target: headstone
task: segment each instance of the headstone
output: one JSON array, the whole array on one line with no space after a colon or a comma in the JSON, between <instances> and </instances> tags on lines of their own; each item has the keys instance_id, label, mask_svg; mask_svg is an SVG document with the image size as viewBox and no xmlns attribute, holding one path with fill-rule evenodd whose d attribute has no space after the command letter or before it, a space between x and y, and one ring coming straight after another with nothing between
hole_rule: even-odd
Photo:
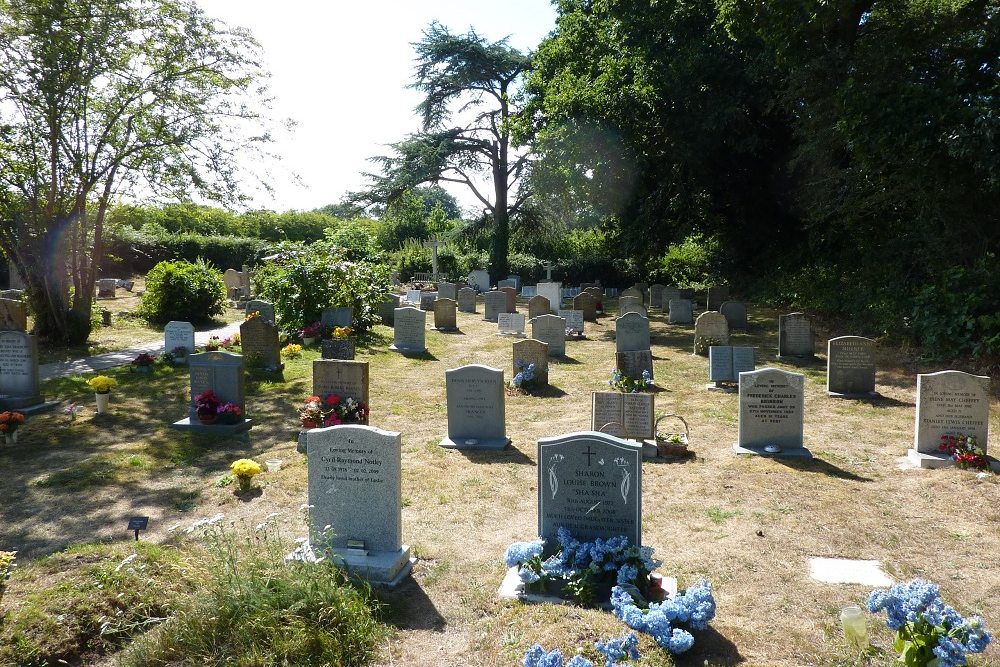
<instances>
[{"instance_id":1,"label":"headstone","mask_svg":"<svg viewBox=\"0 0 1000 667\"><path fill-rule=\"evenodd\" d=\"M741 454L769 455L783 457L811 457L809 450L804 447L803 430L804 375L771 368L741 373L739 377L739 430L738 441L734 446L734 451Z\"/></svg>"},{"instance_id":2,"label":"headstone","mask_svg":"<svg viewBox=\"0 0 1000 667\"><path fill-rule=\"evenodd\" d=\"M425 291L420 293L419 308L424 311L433 311L433 306L434 302L438 297L437 292Z\"/></svg>"},{"instance_id":3,"label":"headstone","mask_svg":"<svg viewBox=\"0 0 1000 667\"><path fill-rule=\"evenodd\" d=\"M623 438L639 440L655 437L654 428L654 395L650 393L592 392L592 419L591 430L598 431Z\"/></svg>"},{"instance_id":4,"label":"headstone","mask_svg":"<svg viewBox=\"0 0 1000 667\"><path fill-rule=\"evenodd\" d=\"M679 298L689 300L693 305L695 298L695 290L692 288L679 288Z\"/></svg>"},{"instance_id":5,"label":"headstone","mask_svg":"<svg viewBox=\"0 0 1000 667\"><path fill-rule=\"evenodd\" d=\"M558 310L558 316L565 319L566 325L566 331L574 334L582 336L585 330L583 311L577 310Z\"/></svg>"},{"instance_id":6,"label":"headstone","mask_svg":"<svg viewBox=\"0 0 1000 667\"><path fill-rule=\"evenodd\" d=\"M508 287L516 291L517 287L517 281L510 279L499 280L497 285L497 289Z\"/></svg>"},{"instance_id":7,"label":"headstone","mask_svg":"<svg viewBox=\"0 0 1000 667\"><path fill-rule=\"evenodd\" d=\"M545 386L549 385L548 368L548 344L542 341L531 339L527 339L514 342L512 346L513 360L513 374L517 374L522 366L526 367L529 364L535 364L534 371L534 381L536 385Z\"/></svg>"},{"instance_id":8,"label":"headstone","mask_svg":"<svg viewBox=\"0 0 1000 667\"><path fill-rule=\"evenodd\" d=\"M242 270L239 274L240 284L244 298L248 299L252 297L251 278L251 274L247 266L243 264Z\"/></svg>"},{"instance_id":9,"label":"headstone","mask_svg":"<svg viewBox=\"0 0 1000 667\"><path fill-rule=\"evenodd\" d=\"M132 292L134 285L134 281L130 279L119 279L117 282L117 287L124 289L129 292Z\"/></svg>"},{"instance_id":10,"label":"headstone","mask_svg":"<svg viewBox=\"0 0 1000 667\"><path fill-rule=\"evenodd\" d=\"M548 344L548 352L550 356L560 357L565 356L566 319L546 313L546 314L530 319L532 338Z\"/></svg>"},{"instance_id":11,"label":"headstone","mask_svg":"<svg viewBox=\"0 0 1000 667\"><path fill-rule=\"evenodd\" d=\"M484 298L484 320L494 322L496 322L499 314L506 312L507 297L503 292L497 291L490 291L485 293Z\"/></svg>"},{"instance_id":12,"label":"headstone","mask_svg":"<svg viewBox=\"0 0 1000 667\"><path fill-rule=\"evenodd\" d=\"M401 297L397 294L388 294L379 307L379 315L383 324L389 326L393 326L394 322L394 310L400 306L401 302Z\"/></svg>"},{"instance_id":13,"label":"headstone","mask_svg":"<svg viewBox=\"0 0 1000 667\"><path fill-rule=\"evenodd\" d=\"M448 282L440 282L437 286L437 290L438 298L457 300L457 288L456 284Z\"/></svg>"},{"instance_id":14,"label":"headstone","mask_svg":"<svg viewBox=\"0 0 1000 667\"><path fill-rule=\"evenodd\" d=\"M227 295L232 295L234 290L239 291L240 297L244 296L242 293L242 284L240 272L233 268L229 268L224 273L224 282L226 287Z\"/></svg>"},{"instance_id":15,"label":"headstone","mask_svg":"<svg viewBox=\"0 0 1000 667\"><path fill-rule=\"evenodd\" d=\"M416 307L420 307L422 291L420 290L407 290L405 297L405 302Z\"/></svg>"},{"instance_id":16,"label":"headstone","mask_svg":"<svg viewBox=\"0 0 1000 667\"><path fill-rule=\"evenodd\" d=\"M648 319L636 313L629 313L616 319L616 351L620 352L650 350L650 332Z\"/></svg>"},{"instance_id":17,"label":"headstone","mask_svg":"<svg viewBox=\"0 0 1000 667\"><path fill-rule=\"evenodd\" d=\"M641 545L642 457L642 445L608 435L594 432L579 432L539 440L537 456L538 466L538 533L550 545L557 544L556 535L559 527L566 527L577 540L590 541L625 535L632 545Z\"/></svg>"},{"instance_id":18,"label":"headstone","mask_svg":"<svg viewBox=\"0 0 1000 667\"><path fill-rule=\"evenodd\" d=\"M582 292L573 299L573 309L582 311L585 320L593 321L597 321L596 301L590 293Z\"/></svg>"},{"instance_id":19,"label":"headstone","mask_svg":"<svg viewBox=\"0 0 1000 667\"><path fill-rule=\"evenodd\" d=\"M401 434L361 425L341 425L313 430L306 435L308 456L308 499L311 530L311 546L322 555L336 554L348 572L371 582L394 586L410 573L413 564L409 547L402 543Z\"/></svg>"},{"instance_id":20,"label":"headstone","mask_svg":"<svg viewBox=\"0 0 1000 667\"><path fill-rule=\"evenodd\" d=\"M459 311L469 313L476 313L476 291L472 288L466 287L458 290L458 299L457 299Z\"/></svg>"},{"instance_id":21,"label":"headstone","mask_svg":"<svg viewBox=\"0 0 1000 667\"><path fill-rule=\"evenodd\" d=\"M684 324L689 325L693 323L693 311L691 301L686 299L675 299L668 302L668 320L669 324Z\"/></svg>"},{"instance_id":22,"label":"headstone","mask_svg":"<svg viewBox=\"0 0 1000 667\"><path fill-rule=\"evenodd\" d=\"M173 352L176 348L181 347L185 348L188 354L193 354L195 350L195 334L193 325L185 321L172 321L167 323L164 328L164 350L167 352Z\"/></svg>"},{"instance_id":23,"label":"headstone","mask_svg":"<svg viewBox=\"0 0 1000 667\"><path fill-rule=\"evenodd\" d=\"M353 307L328 307L323 309L321 316L321 323L324 328L343 327L353 327Z\"/></svg>"},{"instance_id":24,"label":"headstone","mask_svg":"<svg viewBox=\"0 0 1000 667\"><path fill-rule=\"evenodd\" d=\"M279 332L277 326L261 317L255 317L243 322L240 326L240 344L245 363L252 366L258 361L265 370L275 371L284 369L280 359Z\"/></svg>"},{"instance_id":25,"label":"headstone","mask_svg":"<svg viewBox=\"0 0 1000 667\"><path fill-rule=\"evenodd\" d=\"M112 299L116 298L117 279L108 278L106 279L101 279L97 280L97 287L98 289L97 298L107 298Z\"/></svg>"},{"instance_id":26,"label":"headstone","mask_svg":"<svg viewBox=\"0 0 1000 667\"><path fill-rule=\"evenodd\" d=\"M547 261L542 263L542 267L546 272L546 281L551 283L552 279L552 271L557 268L557 265Z\"/></svg>"},{"instance_id":27,"label":"headstone","mask_svg":"<svg viewBox=\"0 0 1000 667\"><path fill-rule=\"evenodd\" d=\"M198 430L209 429L216 432L229 431L244 431L250 429L250 420L246 418L243 356L223 351L211 351L190 355L188 359L190 382L189 417L173 424L173 428ZM194 398L209 388L218 396L222 403L232 402L240 407L244 415L243 423L227 429L219 425L201 426L194 405Z\"/></svg>"},{"instance_id":28,"label":"headstone","mask_svg":"<svg viewBox=\"0 0 1000 667\"><path fill-rule=\"evenodd\" d=\"M520 294L522 298L529 299L537 295L537 290L536 286L522 286Z\"/></svg>"},{"instance_id":29,"label":"headstone","mask_svg":"<svg viewBox=\"0 0 1000 667\"><path fill-rule=\"evenodd\" d=\"M274 304L270 302L262 300L253 299L246 302L245 313L249 315L255 312L259 312L261 318L270 323L275 324L276 320Z\"/></svg>"},{"instance_id":30,"label":"headstone","mask_svg":"<svg viewBox=\"0 0 1000 667\"><path fill-rule=\"evenodd\" d=\"M548 299L542 296L534 296L528 300L528 315L529 319L533 319L542 315L546 315L550 313L550 305Z\"/></svg>"},{"instance_id":31,"label":"headstone","mask_svg":"<svg viewBox=\"0 0 1000 667\"><path fill-rule=\"evenodd\" d=\"M448 435L440 443L442 447L465 449L505 449L510 443L505 426L505 395L503 371L481 365L468 365L446 371L446 392L448 423Z\"/></svg>"},{"instance_id":32,"label":"headstone","mask_svg":"<svg viewBox=\"0 0 1000 667\"><path fill-rule=\"evenodd\" d=\"M706 306L706 310L711 311L718 311L724 301L729 300L730 292L729 286L723 285L721 286L711 286L707 288Z\"/></svg>"},{"instance_id":33,"label":"headstone","mask_svg":"<svg viewBox=\"0 0 1000 667\"><path fill-rule=\"evenodd\" d=\"M814 357L814 336L810 319L805 314L797 312L779 316L779 358L810 359Z\"/></svg>"},{"instance_id":34,"label":"headstone","mask_svg":"<svg viewBox=\"0 0 1000 667\"><path fill-rule=\"evenodd\" d=\"M917 374L917 402L914 435L914 447L906 452L911 461L923 468L935 468L951 465L948 453L938 449L943 434L974 436L982 450L987 453L989 420L990 378L952 370L928 374Z\"/></svg>"},{"instance_id":35,"label":"headstone","mask_svg":"<svg viewBox=\"0 0 1000 667\"><path fill-rule=\"evenodd\" d=\"M827 392L831 395L845 397L871 397L877 395L875 388L875 377L876 373L874 353L874 341L865 337L851 336L843 336L828 340L827 350Z\"/></svg>"},{"instance_id":36,"label":"headstone","mask_svg":"<svg viewBox=\"0 0 1000 667\"><path fill-rule=\"evenodd\" d=\"M414 307L405 307L394 310L394 343L388 348L391 350L411 354L420 354L426 351L425 337L426 317L426 312Z\"/></svg>"},{"instance_id":37,"label":"headstone","mask_svg":"<svg viewBox=\"0 0 1000 667\"><path fill-rule=\"evenodd\" d=\"M498 316L498 333L505 335L524 335L525 318L523 314L513 313L500 313Z\"/></svg>"},{"instance_id":38,"label":"headstone","mask_svg":"<svg viewBox=\"0 0 1000 667\"><path fill-rule=\"evenodd\" d=\"M650 380L654 379L654 371L651 350L643 350L619 352L616 353L616 367L622 374L634 379L638 379L642 377L644 372L648 371Z\"/></svg>"},{"instance_id":39,"label":"headstone","mask_svg":"<svg viewBox=\"0 0 1000 667\"><path fill-rule=\"evenodd\" d=\"M708 388L724 388L727 383L738 383L740 373L755 371L754 349L751 347L712 346L709 349L709 383L715 383Z\"/></svg>"},{"instance_id":40,"label":"headstone","mask_svg":"<svg viewBox=\"0 0 1000 667\"><path fill-rule=\"evenodd\" d=\"M337 360L329 359L318 359L313 361L312 372L312 394L324 398L330 394L335 394L343 398L350 397L371 407L369 401L369 362L365 361Z\"/></svg>"},{"instance_id":41,"label":"headstone","mask_svg":"<svg viewBox=\"0 0 1000 667\"><path fill-rule=\"evenodd\" d=\"M709 346L714 345L728 346L729 342L728 324L726 318L717 311L705 311L695 320L694 343L694 353L707 356Z\"/></svg>"},{"instance_id":42,"label":"headstone","mask_svg":"<svg viewBox=\"0 0 1000 667\"><path fill-rule=\"evenodd\" d=\"M356 340L353 336L324 339L321 342L321 359L344 360L354 360L356 352Z\"/></svg>"},{"instance_id":43,"label":"headstone","mask_svg":"<svg viewBox=\"0 0 1000 667\"><path fill-rule=\"evenodd\" d=\"M504 286L497 289L505 295L505 312L510 313L516 313L516 288Z\"/></svg>"},{"instance_id":44,"label":"headstone","mask_svg":"<svg viewBox=\"0 0 1000 667\"><path fill-rule=\"evenodd\" d=\"M638 299L639 305L643 305L644 301L643 293L641 289L635 286L633 286L622 291L619 295L619 301L626 297L634 297Z\"/></svg>"},{"instance_id":45,"label":"headstone","mask_svg":"<svg viewBox=\"0 0 1000 667\"><path fill-rule=\"evenodd\" d=\"M513 287L517 290L521 289L521 278L519 275L511 274L507 276L507 280L513 282Z\"/></svg>"},{"instance_id":46,"label":"headstone","mask_svg":"<svg viewBox=\"0 0 1000 667\"><path fill-rule=\"evenodd\" d=\"M631 296L624 296L619 298L619 315L623 315L632 312L638 312L643 311L641 300L639 297Z\"/></svg>"},{"instance_id":47,"label":"headstone","mask_svg":"<svg viewBox=\"0 0 1000 667\"><path fill-rule=\"evenodd\" d=\"M0 331L0 406L5 410L18 409L44 403L39 391L38 352L36 338L32 335L22 331Z\"/></svg>"},{"instance_id":48,"label":"headstone","mask_svg":"<svg viewBox=\"0 0 1000 667\"><path fill-rule=\"evenodd\" d=\"M675 287L669 286L664 288L661 297L661 306L663 310L667 310L669 306L669 302L672 300L680 300L681 298L679 289Z\"/></svg>"},{"instance_id":49,"label":"headstone","mask_svg":"<svg viewBox=\"0 0 1000 667\"><path fill-rule=\"evenodd\" d=\"M26 331L27 327L27 310L26 305L23 301L4 298L0 298L0 330L9 331Z\"/></svg>"},{"instance_id":50,"label":"headstone","mask_svg":"<svg viewBox=\"0 0 1000 667\"><path fill-rule=\"evenodd\" d=\"M457 304L455 300L444 298L438 298L433 302L434 324L434 328L441 331L453 331L457 330Z\"/></svg>"},{"instance_id":51,"label":"headstone","mask_svg":"<svg viewBox=\"0 0 1000 667\"><path fill-rule=\"evenodd\" d=\"M467 279L468 286L480 292L485 292L490 290L490 277L488 272L484 270L475 270L470 272Z\"/></svg>"},{"instance_id":52,"label":"headstone","mask_svg":"<svg viewBox=\"0 0 1000 667\"><path fill-rule=\"evenodd\" d=\"M663 299L665 286L661 284L654 284L650 286L650 300L649 304L651 308L663 309L664 304Z\"/></svg>"},{"instance_id":53,"label":"headstone","mask_svg":"<svg viewBox=\"0 0 1000 667\"><path fill-rule=\"evenodd\" d=\"M550 304L550 313L554 314L561 309L562 304L561 287L561 283L555 282L547 282L537 284L538 295L542 296L548 299Z\"/></svg>"},{"instance_id":54,"label":"headstone","mask_svg":"<svg viewBox=\"0 0 1000 667\"><path fill-rule=\"evenodd\" d=\"M579 288L581 292L585 292L590 289L597 287L598 283L590 282L581 282Z\"/></svg>"},{"instance_id":55,"label":"headstone","mask_svg":"<svg viewBox=\"0 0 1000 667\"><path fill-rule=\"evenodd\" d=\"M738 330L745 331L748 327L748 321L746 305L744 303L732 301L726 301L721 304L719 310L726 319L730 330Z\"/></svg>"},{"instance_id":56,"label":"headstone","mask_svg":"<svg viewBox=\"0 0 1000 667\"><path fill-rule=\"evenodd\" d=\"M22 301L24 300L24 290L18 289L9 289L0 291L0 298Z\"/></svg>"},{"instance_id":57,"label":"headstone","mask_svg":"<svg viewBox=\"0 0 1000 667\"><path fill-rule=\"evenodd\" d=\"M604 294L603 290L599 287L590 287L585 290L581 291L588 293L594 298L595 302L601 302L604 298Z\"/></svg>"}]
</instances>

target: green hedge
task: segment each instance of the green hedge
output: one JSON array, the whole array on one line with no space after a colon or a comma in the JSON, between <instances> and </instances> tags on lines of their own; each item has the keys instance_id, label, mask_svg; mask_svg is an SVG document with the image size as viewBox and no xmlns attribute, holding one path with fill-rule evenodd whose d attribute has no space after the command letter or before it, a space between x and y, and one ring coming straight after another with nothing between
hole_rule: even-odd
<instances>
[{"instance_id":1,"label":"green hedge","mask_svg":"<svg viewBox=\"0 0 1000 667\"><path fill-rule=\"evenodd\" d=\"M170 236L150 235L128 229L120 229L108 241L107 251L103 268L106 274L128 275L147 272L158 263L165 261L183 260L193 262L201 258L218 267L239 269L245 264L256 264L273 246L272 242L253 238L222 236L205 236L194 234L182 234Z\"/></svg>"},{"instance_id":2,"label":"green hedge","mask_svg":"<svg viewBox=\"0 0 1000 667\"><path fill-rule=\"evenodd\" d=\"M165 323L173 320L188 321L194 323L208 321L211 317L222 313L226 292L222 274L201 259L194 263L181 260L173 262L160 262L147 273L146 288L137 311L137 315L155 323Z\"/></svg>"}]
</instances>

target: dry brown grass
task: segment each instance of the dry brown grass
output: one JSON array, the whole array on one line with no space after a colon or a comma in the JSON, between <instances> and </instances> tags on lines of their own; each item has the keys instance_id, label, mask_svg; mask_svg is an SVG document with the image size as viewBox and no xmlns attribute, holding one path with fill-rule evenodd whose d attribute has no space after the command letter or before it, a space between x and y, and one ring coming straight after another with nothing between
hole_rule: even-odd
<instances>
[{"instance_id":1,"label":"dry brown grass","mask_svg":"<svg viewBox=\"0 0 1000 667\"><path fill-rule=\"evenodd\" d=\"M677 412L689 420L696 458L681 464L644 464L643 536L664 562L661 571L686 585L703 576L712 582L720 609L710 631L698 636L694 650L679 665L892 665L889 634L878 619L868 625L883 652L859 661L846 648L839 629L839 608L866 600L867 586L822 584L808 578L808 556L878 559L897 580L921 575L940 584L945 599L962 611L982 614L991 628L1000 631L1000 483L959 470L901 471L895 465L912 440L915 382L913 361L883 350L877 386L884 398L873 401L840 401L825 396L823 361L799 369L774 362L776 313L754 310L752 333L734 335L734 344L758 345L758 366L784 367L806 373L805 441L816 457L811 463L737 457L730 451L737 434L737 396L705 391L707 360L691 355L692 327L669 326L655 311L652 318L658 412ZM507 425L514 445L505 452L467 453L437 447L446 430L444 370L472 362L511 370L511 339L494 335L495 325L482 321L480 314L459 314L460 334L426 333L430 359L407 358L385 350L391 330L379 328L381 343L358 356L371 362L372 424L403 433L403 535L419 558L412 582L384 597L390 604L388 620L398 628L385 650L385 665L516 665L532 642L567 650L625 630L609 613L561 606L512 604L494 598L503 573L502 554L509 542L533 538L537 529L535 448L538 438L589 428L590 392L605 388L614 358L613 318L588 326L588 340L567 343L568 360L549 366L553 390L545 397L507 396ZM152 385L128 374L114 400L116 414L105 423L86 415L70 428L58 414L33 419L16 449L0 449L0 497L0 543L40 554L66 543L125 538L124 522L130 512L154 516L146 539L164 539L168 525L223 511L229 519L256 519L280 511L290 534L305 534L298 508L307 498L305 462L294 450L296 403L309 392L309 366L315 352L288 364L284 381L248 385L248 410L259 421L249 446L233 441L192 443L164 427L184 412L186 378L182 371L162 374ZM230 461L244 455L285 458L281 472L260 476L264 493L248 502L235 498L231 487L214 487ZM70 489L38 483L58 469L79 470L110 460L112 473L91 473ZM45 388L45 394L92 402L84 388L67 381ZM646 665L670 665L645 637ZM1000 664L1000 650L994 647L977 664ZM993 401L991 432L1000 434L1000 409ZM128 466L128 456L140 456L148 465ZM16 578L8 596L18 596Z\"/></svg>"}]
</instances>

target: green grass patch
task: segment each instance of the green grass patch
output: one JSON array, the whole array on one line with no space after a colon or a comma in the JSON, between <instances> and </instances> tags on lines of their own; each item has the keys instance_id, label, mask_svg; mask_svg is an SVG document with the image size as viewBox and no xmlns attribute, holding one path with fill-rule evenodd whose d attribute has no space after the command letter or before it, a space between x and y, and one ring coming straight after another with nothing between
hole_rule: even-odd
<instances>
[{"instance_id":1,"label":"green grass patch","mask_svg":"<svg viewBox=\"0 0 1000 667\"><path fill-rule=\"evenodd\" d=\"M707 512L708 517L716 524L721 524L729 519L742 514L742 511L738 510L726 510L719 507L715 506L708 509Z\"/></svg>"}]
</instances>

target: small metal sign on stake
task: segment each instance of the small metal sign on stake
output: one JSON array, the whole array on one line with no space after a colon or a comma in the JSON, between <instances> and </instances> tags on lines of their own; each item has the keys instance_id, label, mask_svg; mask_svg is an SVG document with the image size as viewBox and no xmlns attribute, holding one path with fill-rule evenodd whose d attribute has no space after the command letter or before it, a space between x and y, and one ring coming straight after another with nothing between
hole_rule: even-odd
<instances>
[{"instance_id":1,"label":"small metal sign on stake","mask_svg":"<svg viewBox=\"0 0 1000 667\"><path fill-rule=\"evenodd\" d=\"M128 530L133 530L135 534L135 540L139 542L139 532L142 530L146 530L148 525L149 517L145 516L135 516L129 518L128 526Z\"/></svg>"}]
</instances>

